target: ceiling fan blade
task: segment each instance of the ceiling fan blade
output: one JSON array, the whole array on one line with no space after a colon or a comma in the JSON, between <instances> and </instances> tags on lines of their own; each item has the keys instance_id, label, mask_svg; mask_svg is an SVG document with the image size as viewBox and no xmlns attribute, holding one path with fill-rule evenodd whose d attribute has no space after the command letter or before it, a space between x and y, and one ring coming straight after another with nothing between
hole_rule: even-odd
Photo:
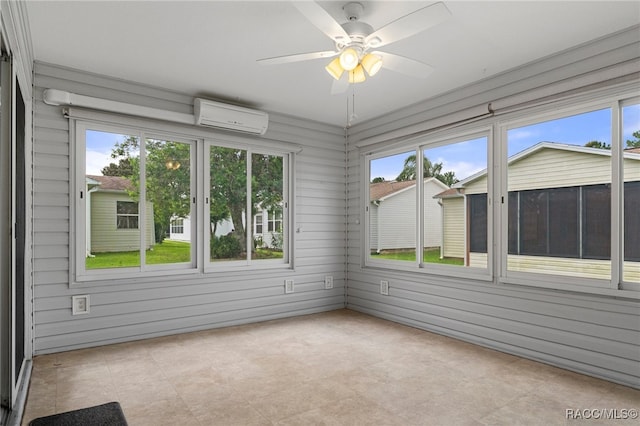
<instances>
[{"instance_id":1,"label":"ceiling fan blade","mask_svg":"<svg viewBox=\"0 0 640 426\"><path fill-rule=\"evenodd\" d=\"M292 4L315 26L330 38L336 42L345 44L349 42L350 38L346 31L342 27L333 17L314 1L293 1Z\"/></svg>"},{"instance_id":2,"label":"ceiling fan blade","mask_svg":"<svg viewBox=\"0 0 640 426\"><path fill-rule=\"evenodd\" d=\"M275 57L267 58L256 60L260 63L266 65L280 64L296 62L315 59L328 58L332 57L338 54L340 52L332 51L324 51L320 52L314 52L297 54Z\"/></svg>"},{"instance_id":3,"label":"ceiling fan blade","mask_svg":"<svg viewBox=\"0 0 640 426\"><path fill-rule=\"evenodd\" d=\"M401 56L385 52L375 51L373 54L381 56L383 64L381 67L410 76L420 78L426 78L434 70L431 66L415 60Z\"/></svg>"},{"instance_id":4,"label":"ceiling fan blade","mask_svg":"<svg viewBox=\"0 0 640 426\"><path fill-rule=\"evenodd\" d=\"M371 34L366 38L365 42L376 48L395 42L426 30L444 21L452 15L446 6L442 2L438 2L397 19L388 24Z\"/></svg>"},{"instance_id":5,"label":"ceiling fan blade","mask_svg":"<svg viewBox=\"0 0 640 426\"><path fill-rule=\"evenodd\" d=\"M339 80L334 80L332 84L331 90L331 94L333 95L345 93L348 89L349 85L348 78L348 74L346 71Z\"/></svg>"}]
</instances>

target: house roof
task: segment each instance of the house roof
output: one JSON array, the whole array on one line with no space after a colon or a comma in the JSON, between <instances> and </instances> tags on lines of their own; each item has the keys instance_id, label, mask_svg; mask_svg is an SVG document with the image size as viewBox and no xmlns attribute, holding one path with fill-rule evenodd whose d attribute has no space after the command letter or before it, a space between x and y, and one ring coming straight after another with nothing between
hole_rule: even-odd
<instances>
[{"instance_id":1,"label":"house roof","mask_svg":"<svg viewBox=\"0 0 640 426\"><path fill-rule=\"evenodd\" d=\"M604 156L611 156L611 150L607 149L595 148L546 141L542 141L532 146L509 157L507 163L511 165L516 162L520 161L545 149L553 149L590 154ZM474 181L486 175L487 170L486 168L454 184L452 188L462 188L469 183ZM624 150L624 157L640 160L640 149L634 148L632 149Z\"/></svg>"},{"instance_id":2,"label":"house roof","mask_svg":"<svg viewBox=\"0 0 640 426\"><path fill-rule=\"evenodd\" d=\"M414 180L410 180L406 181L387 181L375 183L370 184L370 200L374 201L379 200L389 195L397 192L401 190L409 187L415 185L416 181Z\"/></svg>"},{"instance_id":3,"label":"house roof","mask_svg":"<svg viewBox=\"0 0 640 426\"><path fill-rule=\"evenodd\" d=\"M462 197L464 193L464 188L450 188L432 197L435 199L442 198L440 199L451 198L455 198Z\"/></svg>"},{"instance_id":4,"label":"house roof","mask_svg":"<svg viewBox=\"0 0 640 426\"><path fill-rule=\"evenodd\" d=\"M395 195L416 185L416 180L410 180L406 181L387 181L370 184L370 201L381 201L391 196ZM444 189L448 187L439 180L433 177L425 179L425 184L431 181Z\"/></svg>"},{"instance_id":5,"label":"house roof","mask_svg":"<svg viewBox=\"0 0 640 426\"><path fill-rule=\"evenodd\" d=\"M106 176L90 175L86 175L86 178L97 182L98 186L96 190L105 191L130 191L134 190L133 184L127 178L116 176Z\"/></svg>"}]
</instances>

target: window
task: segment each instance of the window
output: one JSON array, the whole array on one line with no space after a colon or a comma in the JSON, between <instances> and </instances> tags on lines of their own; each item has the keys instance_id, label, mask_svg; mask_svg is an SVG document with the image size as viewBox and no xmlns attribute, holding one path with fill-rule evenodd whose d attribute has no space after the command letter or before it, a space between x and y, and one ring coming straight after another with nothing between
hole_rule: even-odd
<instances>
[{"instance_id":1,"label":"window","mask_svg":"<svg viewBox=\"0 0 640 426\"><path fill-rule=\"evenodd\" d=\"M522 274L546 274L570 277L566 279L545 280L561 287L568 281L571 285L632 289L623 283L640 283L640 230L637 219L640 206L640 105L617 103L613 106L538 122L525 126L507 129L508 147L507 171L508 200L506 228L507 232L506 276L532 280L533 275L526 277ZM622 115L622 127L616 129L614 117ZM620 139L613 140L611 135L620 135Z\"/></svg>"},{"instance_id":2,"label":"window","mask_svg":"<svg viewBox=\"0 0 640 426\"><path fill-rule=\"evenodd\" d=\"M377 264L405 268L413 266L422 268L428 271L449 271L453 267L470 267L488 270L488 234L487 157L488 136L473 138L459 138L442 141L421 147L414 151L407 151L384 156L373 156L369 161L369 201L367 206L369 254L367 260L368 264ZM422 254L417 260L416 253Z\"/></svg>"},{"instance_id":3,"label":"window","mask_svg":"<svg viewBox=\"0 0 640 426\"><path fill-rule=\"evenodd\" d=\"M74 118L76 131L75 156L77 160L74 221L76 228L74 273L77 281L169 273L204 273L231 267L257 265L289 266L289 190L290 158L294 155L279 146L274 153L266 153L247 146L231 146L209 140L171 135L171 125L159 125L163 130L151 132L131 127L95 123ZM202 152L205 158L197 159L198 152ZM199 257L199 247L205 252ZM196 262L204 257L202 265Z\"/></svg>"},{"instance_id":4,"label":"window","mask_svg":"<svg viewBox=\"0 0 640 426\"><path fill-rule=\"evenodd\" d=\"M287 186L288 163L286 155L274 155L254 152L250 150L209 145L209 218L213 232L210 236L210 262L217 264L222 263L241 265L269 261L282 264L288 262L287 243L287 228L283 219L285 210L288 215ZM253 226L247 226L247 211L253 219ZM266 233L264 226L264 218L266 218Z\"/></svg>"},{"instance_id":5,"label":"window","mask_svg":"<svg viewBox=\"0 0 640 426\"><path fill-rule=\"evenodd\" d=\"M194 216L192 192L196 176L190 166L194 152L195 141L173 140L167 137L151 137L140 131L122 130L108 126L96 125L78 121L76 130L82 150L77 174L78 198L77 220L78 226L78 239L76 243L77 275L79 279L97 278L110 271L117 270L121 273L139 273L169 266L176 269L194 268L195 260L191 235L181 241L168 240L171 218Z\"/></svg>"},{"instance_id":6,"label":"window","mask_svg":"<svg viewBox=\"0 0 640 426\"><path fill-rule=\"evenodd\" d=\"M184 219L180 218L176 219L174 219L171 224L170 234L183 234L184 232Z\"/></svg>"},{"instance_id":7,"label":"window","mask_svg":"<svg viewBox=\"0 0 640 426\"><path fill-rule=\"evenodd\" d=\"M117 225L117 229L138 229L138 203L134 202L121 201L117 201L116 214Z\"/></svg>"}]
</instances>

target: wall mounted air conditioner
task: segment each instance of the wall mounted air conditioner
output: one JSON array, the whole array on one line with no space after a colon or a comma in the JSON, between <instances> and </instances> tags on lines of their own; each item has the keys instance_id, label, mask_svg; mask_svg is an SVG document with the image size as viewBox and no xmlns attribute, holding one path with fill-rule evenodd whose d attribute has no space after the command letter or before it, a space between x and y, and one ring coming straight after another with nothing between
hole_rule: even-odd
<instances>
[{"instance_id":1,"label":"wall mounted air conditioner","mask_svg":"<svg viewBox=\"0 0 640 426\"><path fill-rule=\"evenodd\" d=\"M194 112L195 120L197 125L207 126L248 133L264 135L267 130L268 124L268 114L262 111L221 103L199 98L196 98L194 102Z\"/></svg>"}]
</instances>

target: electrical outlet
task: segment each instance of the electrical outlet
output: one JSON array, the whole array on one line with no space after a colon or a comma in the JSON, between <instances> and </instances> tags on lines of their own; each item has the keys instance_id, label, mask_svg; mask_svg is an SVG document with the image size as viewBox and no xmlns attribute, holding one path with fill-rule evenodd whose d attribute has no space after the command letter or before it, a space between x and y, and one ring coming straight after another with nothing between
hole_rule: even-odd
<instances>
[{"instance_id":1,"label":"electrical outlet","mask_svg":"<svg viewBox=\"0 0 640 426\"><path fill-rule=\"evenodd\" d=\"M292 293L294 292L294 280L292 279L288 279L286 280L285 281L285 294Z\"/></svg>"},{"instance_id":2,"label":"electrical outlet","mask_svg":"<svg viewBox=\"0 0 640 426\"><path fill-rule=\"evenodd\" d=\"M90 311L90 300L89 295L79 295L77 296L72 296L72 315L88 314Z\"/></svg>"},{"instance_id":3,"label":"electrical outlet","mask_svg":"<svg viewBox=\"0 0 640 426\"><path fill-rule=\"evenodd\" d=\"M325 284L325 289L332 289L333 287L333 276L327 275L325 278L324 282Z\"/></svg>"},{"instance_id":4,"label":"electrical outlet","mask_svg":"<svg viewBox=\"0 0 640 426\"><path fill-rule=\"evenodd\" d=\"M389 295L389 281L385 280L381 280L380 283L380 294L385 295Z\"/></svg>"}]
</instances>

